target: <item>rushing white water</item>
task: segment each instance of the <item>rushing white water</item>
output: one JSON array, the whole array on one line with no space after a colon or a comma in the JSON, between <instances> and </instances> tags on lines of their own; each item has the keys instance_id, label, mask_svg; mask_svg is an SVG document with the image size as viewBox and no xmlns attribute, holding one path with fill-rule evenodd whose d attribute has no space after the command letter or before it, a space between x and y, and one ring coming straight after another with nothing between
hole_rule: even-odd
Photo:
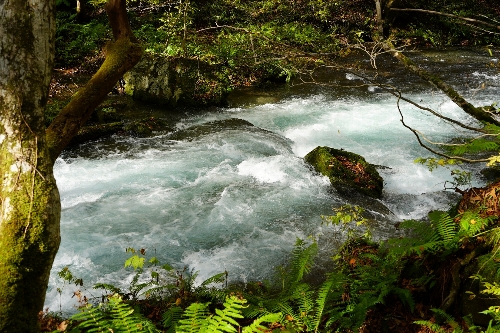
<instances>
[{"instance_id":1,"label":"rushing white water","mask_svg":"<svg viewBox=\"0 0 500 333\"><path fill-rule=\"evenodd\" d=\"M71 298L72 288L65 286L60 297L56 287L63 287L56 274L65 265L89 287L98 282L107 282L124 287L133 274L123 268L127 247L146 248L149 254L180 268L186 266L199 272L201 280L227 269L232 280L255 280L267 278L274 272L274 267L284 262L297 237L318 236L327 247L331 227L321 225L320 214L329 214L332 208L348 202L329 187L328 179L313 172L303 161L303 156L317 146L322 145L345 149L362 155L371 163L387 167L379 170L385 181L384 197L380 201L395 214L379 214L379 238L391 234L392 225L400 219L423 218L431 209L446 209L452 201L453 194L443 191L444 182L451 179L447 170L428 171L426 167L414 163L414 158L430 155L418 145L413 134L401 125L395 98L373 87L365 87L363 93L354 98L326 90L319 93L293 97L269 104L221 109L185 117L176 124L179 129L220 119L242 118L256 125L217 131L188 141L171 141L166 134L148 138L115 137L112 144L107 141L86 144L83 154L75 153L56 160L55 172L61 195L62 209L62 243L54 264L46 304L52 310L71 311L77 300ZM407 104L401 104L406 123L423 131L435 141L444 141L457 135L457 129ZM474 122L442 95L435 92L425 91L408 95L415 101L421 101L441 112L469 123ZM495 88L480 97L470 95L478 104L494 102ZM477 81L499 79L489 72L474 72L470 75ZM355 81L356 77L346 76L347 81Z\"/></svg>"}]
</instances>

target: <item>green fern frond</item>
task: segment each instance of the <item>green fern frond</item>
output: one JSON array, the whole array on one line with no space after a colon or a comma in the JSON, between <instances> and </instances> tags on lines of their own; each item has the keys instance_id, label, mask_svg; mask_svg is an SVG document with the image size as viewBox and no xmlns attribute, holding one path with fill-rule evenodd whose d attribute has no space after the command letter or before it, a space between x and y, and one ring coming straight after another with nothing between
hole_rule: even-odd
<instances>
[{"instance_id":1,"label":"green fern frond","mask_svg":"<svg viewBox=\"0 0 500 333\"><path fill-rule=\"evenodd\" d=\"M331 273L333 274L329 274L325 282L320 287L316 296L316 306L315 311L313 317L311 321L311 328L316 332L324 314L325 306L326 308L328 298L332 294L332 290L336 287L338 288L344 279L343 274L335 274Z\"/></svg>"},{"instance_id":2,"label":"green fern frond","mask_svg":"<svg viewBox=\"0 0 500 333\"><path fill-rule=\"evenodd\" d=\"M452 333L461 333L464 331L460 327L460 325L456 322L454 318L441 309L434 308L430 310L433 311L438 322L445 323L453 329ZM450 331L441 328L441 325L426 320L414 321L414 323L427 327L439 333L445 333Z\"/></svg>"},{"instance_id":3,"label":"green fern frond","mask_svg":"<svg viewBox=\"0 0 500 333\"><path fill-rule=\"evenodd\" d=\"M228 274L227 272L221 272L223 273L219 273L207 279L201 283L200 287L208 287L210 284L215 283L222 283L226 282Z\"/></svg>"},{"instance_id":4,"label":"green fern frond","mask_svg":"<svg viewBox=\"0 0 500 333\"><path fill-rule=\"evenodd\" d=\"M403 304L409 307L411 311L412 313L415 307L415 302L410 291L407 289L399 288L395 288L391 291L396 294Z\"/></svg>"},{"instance_id":5,"label":"green fern frond","mask_svg":"<svg viewBox=\"0 0 500 333\"><path fill-rule=\"evenodd\" d=\"M500 284L495 282L493 284L488 282L484 282L483 285L485 289L480 292L483 293L493 295L500 297Z\"/></svg>"},{"instance_id":6,"label":"green fern frond","mask_svg":"<svg viewBox=\"0 0 500 333\"><path fill-rule=\"evenodd\" d=\"M184 312L183 319L179 319L176 331L178 333L199 333L199 332L205 323L206 318L208 314L207 307L208 309L208 303L193 303L186 308Z\"/></svg>"},{"instance_id":7,"label":"green fern frond","mask_svg":"<svg viewBox=\"0 0 500 333\"><path fill-rule=\"evenodd\" d=\"M431 224L424 222L410 220L402 222L399 227L404 229L408 229L413 233L413 237L405 237L397 239L390 239L387 243L393 255L398 256L412 254L420 255L426 252L435 253L444 250L453 250L457 247L460 234L457 225L447 212L434 211L429 214Z\"/></svg>"},{"instance_id":8,"label":"green fern frond","mask_svg":"<svg viewBox=\"0 0 500 333\"><path fill-rule=\"evenodd\" d=\"M288 315L293 318L300 318L300 315L298 315L291 305L282 301L280 301L275 304L271 311L276 311L281 312L285 315Z\"/></svg>"},{"instance_id":9,"label":"green fern frond","mask_svg":"<svg viewBox=\"0 0 500 333\"><path fill-rule=\"evenodd\" d=\"M226 298L223 309L216 309L214 315L209 315L207 311L208 304L192 303L186 310L184 314L184 319L179 320L176 333L209 333L238 332L236 328L240 326L236 319L243 319L242 310L246 308L246 300L235 296L231 296ZM262 332L258 330L264 328L261 323L265 322L273 322L277 321L282 317L281 313L268 313L256 319L249 327L243 329L243 332Z\"/></svg>"},{"instance_id":10,"label":"green fern frond","mask_svg":"<svg viewBox=\"0 0 500 333\"><path fill-rule=\"evenodd\" d=\"M462 215L459 222L460 226L460 231L461 237L466 238L474 237L485 229L492 221L492 217L483 218L478 214L474 212L470 211L465 211Z\"/></svg>"},{"instance_id":11,"label":"green fern frond","mask_svg":"<svg viewBox=\"0 0 500 333\"><path fill-rule=\"evenodd\" d=\"M497 151L499 148L499 144L489 139L479 138L481 139L474 139L468 142L461 145L451 146L448 147L449 152L453 155L461 156L467 153L475 153L487 151Z\"/></svg>"},{"instance_id":12,"label":"green fern frond","mask_svg":"<svg viewBox=\"0 0 500 333\"><path fill-rule=\"evenodd\" d=\"M216 314L208 319L208 324L204 331L209 332L217 332L221 331L226 332L236 332L235 326L239 326L238 322L234 319L239 319L244 318L241 314L241 309L245 307L246 300L239 298L235 296L232 296L227 298L224 304L224 310L216 309Z\"/></svg>"},{"instance_id":13,"label":"green fern frond","mask_svg":"<svg viewBox=\"0 0 500 333\"><path fill-rule=\"evenodd\" d=\"M105 314L102 310L102 306L96 307L92 306L91 304L87 304L87 306L81 309L81 312L75 314L70 318L76 322L80 322L77 328L85 330L89 332L104 332L107 328L109 326L109 322L106 318Z\"/></svg>"},{"instance_id":14,"label":"green fern frond","mask_svg":"<svg viewBox=\"0 0 500 333\"><path fill-rule=\"evenodd\" d=\"M448 213L438 211L434 211L428 214L434 227L439 235L441 240L446 244L450 243L454 241L457 234L457 229L455 223Z\"/></svg>"},{"instance_id":15,"label":"green fern frond","mask_svg":"<svg viewBox=\"0 0 500 333\"><path fill-rule=\"evenodd\" d=\"M164 327L169 328L169 332L175 332L175 329L179 320L181 320L183 312L182 308L178 306L171 306L162 316L162 323Z\"/></svg>"},{"instance_id":16,"label":"green fern frond","mask_svg":"<svg viewBox=\"0 0 500 333\"><path fill-rule=\"evenodd\" d=\"M308 273L312 266L313 260L316 255L318 251L318 247L316 242L314 242L308 246L306 244L303 240L297 238L296 244L292 253L291 270L289 277L289 280L292 284L301 281L306 273Z\"/></svg>"},{"instance_id":17,"label":"green fern frond","mask_svg":"<svg viewBox=\"0 0 500 333\"><path fill-rule=\"evenodd\" d=\"M441 326L428 320L417 320L419 321L414 321L415 324L423 326L428 328L432 330L433 332L438 333L447 333L447 331L442 328L441 327Z\"/></svg>"},{"instance_id":18,"label":"green fern frond","mask_svg":"<svg viewBox=\"0 0 500 333\"><path fill-rule=\"evenodd\" d=\"M135 312L130 306L122 302L121 299L112 297L109 301L109 314L113 319L113 323L116 331L123 332L137 332L142 331L142 320L138 321L136 317L131 315Z\"/></svg>"},{"instance_id":19,"label":"green fern frond","mask_svg":"<svg viewBox=\"0 0 500 333\"><path fill-rule=\"evenodd\" d=\"M270 313L256 319L251 325L244 327L242 333L261 333L268 329L267 328L267 327L261 325L261 323L267 322L268 323L273 323L278 322L281 320L282 314L280 313Z\"/></svg>"},{"instance_id":20,"label":"green fern frond","mask_svg":"<svg viewBox=\"0 0 500 333\"><path fill-rule=\"evenodd\" d=\"M159 332L150 321L149 321L140 314L134 311L130 305L123 302L119 295L115 295L110 297L107 304L102 304L97 307L89 305L80 312L72 316L72 320L80 322L77 328L82 329L86 332L107 332L112 331L116 333L155 332Z\"/></svg>"}]
</instances>

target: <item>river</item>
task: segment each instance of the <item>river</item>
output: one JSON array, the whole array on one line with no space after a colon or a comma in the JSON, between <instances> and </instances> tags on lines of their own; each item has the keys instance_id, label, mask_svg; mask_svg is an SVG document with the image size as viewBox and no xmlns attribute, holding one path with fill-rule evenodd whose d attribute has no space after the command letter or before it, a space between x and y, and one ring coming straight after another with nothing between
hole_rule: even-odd
<instances>
[{"instance_id":1,"label":"river","mask_svg":"<svg viewBox=\"0 0 500 333\"><path fill-rule=\"evenodd\" d=\"M458 198L454 192L444 190L446 182L451 180L450 171L445 169L429 172L425 166L414 163L414 158L431 155L418 145L413 134L401 125L395 98L372 84L356 88L298 84L287 88L242 90L231 97L231 106L200 111L180 110L173 119L178 130L216 120L235 118L246 120L255 125L217 130L193 139L181 141L168 140L168 132L148 138L118 136L86 144L65 153L56 161L55 174L61 194L62 212L61 228L62 242L53 267L45 304L53 311L73 312L77 301L71 296L75 289L58 279L57 272L66 266L89 287L98 282L111 283L121 287L132 281L133 271L123 268L126 247L145 248L148 255L156 255L161 262L198 271L200 280L227 270L231 281L263 280L273 275L276 266L284 264L297 238L317 237L325 259L335 245L332 239L339 237L337 228L323 225L320 216L332 213L332 208L348 203L363 204L377 221L375 237L380 240L395 234L394 224L403 219L422 219L432 209L446 209ZM315 173L302 161L305 155L319 144L344 149L363 155L370 163L382 166L379 171L385 182L382 200L350 200L332 190L327 179ZM499 100L500 80L497 70L487 64L498 62L498 53L491 58L484 49L463 51L420 51L413 54L422 64L443 75L476 105L490 104ZM467 123L475 123L438 91L408 74L389 61L381 74L388 83L398 86L409 98ZM401 104L407 123L423 131L435 141L444 141L465 133L408 104ZM323 82L350 85L364 83L357 76L343 72L324 72ZM484 181L473 166L474 185L482 185ZM153 114L166 114L169 110L143 106ZM90 291L95 297L100 291Z\"/></svg>"}]
</instances>

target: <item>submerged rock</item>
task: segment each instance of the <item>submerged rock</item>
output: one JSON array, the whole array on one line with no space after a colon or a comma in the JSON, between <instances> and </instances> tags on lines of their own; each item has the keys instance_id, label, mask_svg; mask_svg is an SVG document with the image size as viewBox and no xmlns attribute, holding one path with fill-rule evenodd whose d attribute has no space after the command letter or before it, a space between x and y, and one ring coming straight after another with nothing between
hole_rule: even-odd
<instances>
[{"instance_id":1,"label":"submerged rock","mask_svg":"<svg viewBox=\"0 0 500 333\"><path fill-rule=\"evenodd\" d=\"M253 127L253 124L245 120L237 118L228 118L230 119L212 121L203 124L197 125L172 133L168 138L171 140L179 140L177 141L185 140L190 141L199 137L205 135L221 131L221 130L234 129L240 128L243 126Z\"/></svg>"},{"instance_id":2,"label":"submerged rock","mask_svg":"<svg viewBox=\"0 0 500 333\"><path fill-rule=\"evenodd\" d=\"M383 180L377 171L374 165L370 164L360 155L343 150L334 149L334 148L318 146L305 156L305 161L314 167L316 171L328 177L333 186L340 192L348 193L353 190L375 198L380 198L382 194L383 184Z\"/></svg>"}]
</instances>

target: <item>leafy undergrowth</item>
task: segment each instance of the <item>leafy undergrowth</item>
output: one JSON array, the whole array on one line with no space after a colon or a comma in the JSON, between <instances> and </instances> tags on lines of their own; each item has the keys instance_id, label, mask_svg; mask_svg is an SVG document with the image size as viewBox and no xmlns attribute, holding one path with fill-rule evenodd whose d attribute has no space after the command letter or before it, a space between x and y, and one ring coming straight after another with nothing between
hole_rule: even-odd
<instances>
[{"instance_id":1,"label":"leafy undergrowth","mask_svg":"<svg viewBox=\"0 0 500 333\"><path fill-rule=\"evenodd\" d=\"M319 251L316 241L297 240L289 265L281 267L275 280L242 284L228 284L228 272L222 272L195 286L196 273L185 269L175 269L168 265L161 265L155 257L148 258L145 250L126 249L131 255L124 265L135 271L135 277L125 290L108 284L99 284L93 287L103 290L103 296L96 299L85 298L82 291L83 283L66 268L59 273L60 277L68 283L75 285L82 304L80 312L66 320L46 311L40 317L43 331L86 332L102 331L125 332L390 332L428 333L437 332L478 332L492 333L500 331L500 286L498 282L500 275L500 228L497 216L481 216L478 211L468 210L453 216L448 212L431 212L428 221L406 221L398 225L407 236L374 244L370 239L370 224L359 208L338 208L335 217L324 217L325 224L339 224L341 233L349 237L333 256L336 267L319 282L311 283L313 261ZM482 286L479 291L496 300L496 305L484 306L482 312L491 316L489 323L479 326L474 324L474 314L464 313L460 300L465 295L473 296L474 292L469 290L470 276Z\"/></svg>"}]
</instances>

